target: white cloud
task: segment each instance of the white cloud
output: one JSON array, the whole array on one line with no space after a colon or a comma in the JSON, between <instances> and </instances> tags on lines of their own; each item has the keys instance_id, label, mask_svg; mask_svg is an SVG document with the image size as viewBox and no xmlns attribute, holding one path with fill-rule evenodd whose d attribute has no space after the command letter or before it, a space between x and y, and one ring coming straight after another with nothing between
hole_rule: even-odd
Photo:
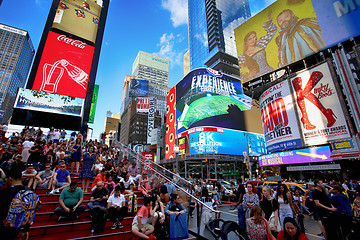
<instances>
[{"instance_id":1,"label":"white cloud","mask_svg":"<svg viewBox=\"0 0 360 240\"><path fill-rule=\"evenodd\" d=\"M208 45L208 43L207 34L208 33L204 32L201 34L195 34L195 38L197 38L206 48Z\"/></svg>"},{"instance_id":2,"label":"white cloud","mask_svg":"<svg viewBox=\"0 0 360 240\"><path fill-rule=\"evenodd\" d=\"M182 65L183 63L183 57L187 49L186 49L182 51L175 48L175 46L181 42L186 38L181 35L181 34L176 35L175 37L173 33L168 34L164 33L160 38L160 43L157 45L160 46L160 50L158 52L154 53L153 54L169 59L170 68L174 67L176 65Z\"/></svg>"},{"instance_id":3,"label":"white cloud","mask_svg":"<svg viewBox=\"0 0 360 240\"><path fill-rule=\"evenodd\" d=\"M162 0L162 7L165 9L170 11L171 15L171 20L173 23L174 28L183 24L187 24L188 22L188 1L186 0Z\"/></svg>"}]
</instances>

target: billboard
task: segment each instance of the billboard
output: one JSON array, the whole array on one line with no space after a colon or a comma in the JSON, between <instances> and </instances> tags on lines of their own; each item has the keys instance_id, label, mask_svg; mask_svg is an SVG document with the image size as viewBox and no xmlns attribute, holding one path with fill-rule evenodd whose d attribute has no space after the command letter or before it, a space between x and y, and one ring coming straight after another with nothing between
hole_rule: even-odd
<instances>
[{"instance_id":1,"label":"billboard","mask_svg":"<svg viewBox=\"0 0 360 240\"><path fill-rule=\"evenodd\" d=\"M241 111L247 110L251 108L252 99L244 94L241 83L239 80L227 75L208 68L200 68L192 71L185 76L176 86L176 106L177 132L181 133L194 127L203 126L212 126L233 129L244 130L244 125Z\"/></svg>"},{"instance_id":2,"label":"billboard","mask_svg":"<svg viewBox=\"0 0 360 240\"><path fill-rule=\"evenodd\" d=\"M146 172L150 178L151 174L152 176L153 170L150 169L154 169L154 160L155 162L154 153L152 152L143 152L141 153L142 155L145 163L141 164L141 173Z\"/></svg>"},{"instance_id":3,"label":"billboard","mask_svg":"<svg viewBox=\"0 0 360 240\"><path fill-rule=\"evenodd\" d=\"M94 43L96 39L100 17L102 3L94 1L74 0L61 0L58 5L52 27L74 35L82 38Z\"/></svg>"},{"instance_id":4,"label":"billboard","mask_svg":"<svg viewBox=\"0 0 360 240\"><path fill-rule=\"evenodd\" d=\"M275 85L268 89L261 95L259 100L264 131L267 150L269 152L273 152L286 149L298 148L302 146L301 138L297 122L289 85L288 80L286 80Z\"/></svg>"},{"instance_id":5,"label":"billboard","mask_svg":"<svg viewBox=\"0 0 360 240\"><path fill-rule=\"evenodd\" d=\"M165 151L166 155L166 159L176 158L176 154L173 153L174 149L175 141L175 133L176 135L175 126L175 120L176 116L175 115L176 95L176 89L175 87L171 88L167 96L167 104L166 125L166 147Z\"/></svg>"},{"instance_id":6,"label":"billboard","mask_svg":"<svg viewBox=\"0 0 360 240\"><path fill-rule=\"evenodd\" d=\"M149 110L149 98L145 97L138 97L136 101L137 101L136 107L136 111L139 112L147 113Z\"/></svg>"},{"instance_id":7,"label":"billboard","mask_svg":"<svg viewBox=\"0 0 360 240\"><path fill-rule=\"evenodd\" d=\"M250 156L257 156L266 153L265 147L265 143L263 135L235 130L218 128L214 128L213 131L200 131L201 129L196 130L192 133L188 135L189 151L190 155L195 154L212 154L210 153L218 154L243 155L244 152L249 153ZM183 142L185 143L185 139ZM186 152L186 150L182 152Z\"/></svg>"},{"instance_id":8,"label":"billboard","mask_svg":"<svg viewBox=\"0 0 360 240\"><path fill-rule=\"evenodd\" d=\"M148 95L149 88L149 84L148 80L132 79L131 79L129 92L129 96L132 97L147 97Z\"/></svg>"},{"instance_id":9,"label":"billboard","mask_svg":"<svg viewBox=\"0 0 360 240\"><path fill-rule=\"evenodd\" d=\"M263 155L259 157L259 165L260 167L280 165L295 164L304 163L325 162L332 161L331 156L330 146L324 146L322 147L318 147L286 151L271 154Z\"/></svg>"},{"instance_id":10,"label":"billboard","mask_svg":"<svg viewBox=\"0 0 360 240\"><path fill-rule=\"evenodd\" d=\"M332 74L327 61L315 67L297 73L290 79L296 111L300 119L303 140L306 145L318 145L327 143L331 141L342 139L351 137L334 82Z\"/></svg>"},{"instance_id":11,"label":"billboard","mask_svg":"<svg viewBox=\"0 0 360 240\"><path fill-rule=\"evenodd\" d=\"M151 140L153 132L155 122L156 104L156 98L153 97L149 99L149 107L148 116L147 133L147 144L151 144Z\"/></svg>"},{"instance_id":12,"label":"billboard","mask_svg":"<svg viewBox=\"0 0 360 240\"><path fill-rule=\"evenodd\" d=\"M39 111L43 112L74 116L81 117L83 104L84 100L83 99L66 96L37 91L26 89L20 88L17 97L15 101L14 108L19 109Z\"/></svg>"},{"instance_id":13,"label":"billboard","mask_svg":"<svg viewBox=\"0 0 360 240\"><path fill-rule=\"evenodd\" d=\"M94 123L95 114L97 102L99 87L100 86L95 84L94 87L92 99L90 111L89 119L88 123Z\"/></svg>"},{"instance_id":14,"label":"billboard","mask_svg":"<svg viewBox=\"0 0 360 240\"><path fill-rule=\"evenodd\" d=\"M50 93L63 95L80 98L85 98L87 89L94 51L94 47L87 44L81 41L70 38L65 35L61 35L50 31L48 35L39 65L32 88L34 90Z\"/></svg>"}]
</instances>

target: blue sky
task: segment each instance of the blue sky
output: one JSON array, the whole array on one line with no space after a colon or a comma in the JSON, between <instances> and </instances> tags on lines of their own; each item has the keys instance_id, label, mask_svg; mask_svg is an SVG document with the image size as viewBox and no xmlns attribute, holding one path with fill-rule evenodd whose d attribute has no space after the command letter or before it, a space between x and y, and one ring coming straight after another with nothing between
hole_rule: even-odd
<instances>
[{"instance_id":1,"label":"blue sky","mask_svg":"<svg viewBox=\"0 0 360 240\"><path fill-rule=\"evenodd\" d=\"M188 49L187 4L187 0L141 0L135 1L111 0L105 30L96 80L96 84L100 85L95 120L94 124L88 126L94 129L93 137L98 137L103 130L107 110L116 113L120 112L123 83L126 75L131 75L132 65L139 50L155 54L170 59L169 87L173 86L183 78L183 55ZM37 49L52 1L48 0L4 0L0 8L0 23L16 27L28 31L36 50ZM249 0L252 12L256 13L275 0Z\"/></svg>"}]
</instances>

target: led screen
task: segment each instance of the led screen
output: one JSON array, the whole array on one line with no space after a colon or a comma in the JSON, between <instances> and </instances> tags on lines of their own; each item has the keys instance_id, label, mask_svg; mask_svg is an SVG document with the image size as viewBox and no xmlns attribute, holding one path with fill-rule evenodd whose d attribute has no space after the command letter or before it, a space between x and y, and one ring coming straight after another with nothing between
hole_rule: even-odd
<instances>
[{"instance_id":1,"label":"led screen","mask_svg":"<svg viewBox=\"0 0 360 240\"><path fill-rule=\"evenodd\" d=\"M243 94L242 86L239 80L229 76L207 68L200 68L192 71L187 75L176 86L176 107L177 133L181 133L194 127L203 126L210 126L221 127L231 129L243 129L243 127L241 111L250 109L252 100L251 98Z\"/></svg>"},{"instance_id":2,"label":"led screen","mask_svg":"<svg viewBox=\"0 0 360 240\"><path fill-rule=\"evenodd\" d=\"M74 0L60 0L53 23L52 27L74 35L95 43L100 17L101 10L101 6L94 1Z\"/></svg>"},{"instance_id":3,"label":"led screen","mask_svg":"<svg viewBox=\"0 0 360 240\"><path fill-rule=\"evenodd\" d=\"M61 35L50 31L46 42L33 85L32 89L45 92L81 98L85 98L92 62L94 50L94 47L78 40L75 40L65 35Z\"/></svg>"}]
</instances>

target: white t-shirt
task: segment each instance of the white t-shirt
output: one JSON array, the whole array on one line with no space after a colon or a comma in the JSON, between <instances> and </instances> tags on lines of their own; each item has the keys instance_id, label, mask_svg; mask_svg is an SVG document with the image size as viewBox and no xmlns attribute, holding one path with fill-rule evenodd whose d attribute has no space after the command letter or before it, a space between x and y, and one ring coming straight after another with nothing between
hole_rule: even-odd
<instances>
[{"instance_id":1,"label":"white t-shirt","mask_svg":"<svg viewBox=\"0 0 360 240\"><path fill-rule=\"evenodd\" d=\"M54 134L54 139L59 140L60 138L60 134L57 130Z\"/></svg>"},{"instance_id":2,"label":"white t-shirt","mask_svg":"<svg viewBox=\"0 0 360 240\"><path fill-rule=\"evenodd\" d=\"M125 202L124 194L123 196L121 193L119 197L115 197L115 194L114 194L110 196L107 202L108 202L109 204L110 202L112 207L117 206L118 206L122 207L122 203Z\"/></svg>"},{"instance_id":3,"label":"white t-shirt","mask_svg":"<svg viewBox=\"0 0 360 240\"><path fill-rule=\"evenodd\" d=\"M103 168L103 164L99 163L100 164L95 164L95 169L99 169L100 172Z\"/></svg>"},{"instance_id":4,"label":"white t-shirt","mask_svg":"<svg viewBox=\"0 0 360 240\"><path fill-rule=\"evenodd\" d=\"M23 147L26 148L30 148L34 146L34 142L26 140L26 141L23 142Z\"/></svg>"}]
</instances>

